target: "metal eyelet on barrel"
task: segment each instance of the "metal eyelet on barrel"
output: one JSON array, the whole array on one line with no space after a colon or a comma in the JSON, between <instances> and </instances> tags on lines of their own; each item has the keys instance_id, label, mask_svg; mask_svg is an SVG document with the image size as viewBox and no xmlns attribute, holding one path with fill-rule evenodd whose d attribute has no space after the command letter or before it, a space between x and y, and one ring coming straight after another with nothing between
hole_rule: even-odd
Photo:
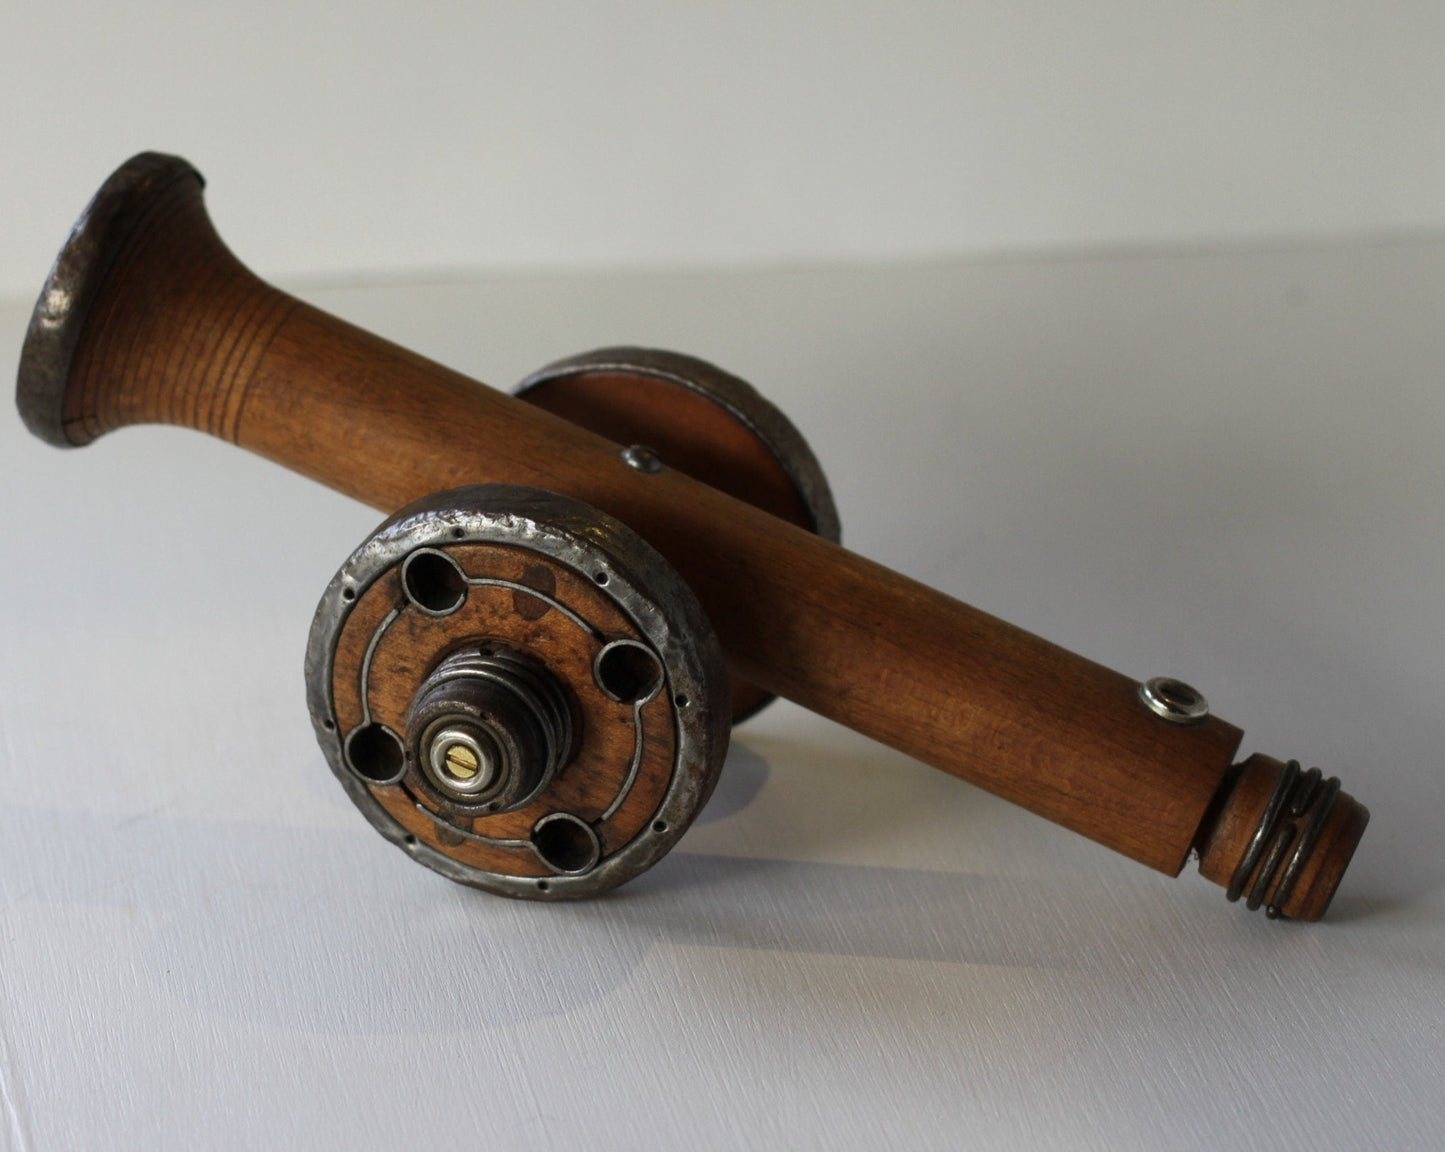
<instances>
[{"instance_id":1,"label":"metal eyelet on barrel","mask_svg":"<svg viewBox=\"0 0 1445 1152\"><path fill-rule=\"evenodd\" d=\"M1206 699L1197 689L1179 680L1167 677L1156 677L1143 682L1139 688L1139 697L1147 708L1162 719L1174 724L1187 725L1198 723L1209 716L1209 707Z\"/></svg>"}]
</instances>

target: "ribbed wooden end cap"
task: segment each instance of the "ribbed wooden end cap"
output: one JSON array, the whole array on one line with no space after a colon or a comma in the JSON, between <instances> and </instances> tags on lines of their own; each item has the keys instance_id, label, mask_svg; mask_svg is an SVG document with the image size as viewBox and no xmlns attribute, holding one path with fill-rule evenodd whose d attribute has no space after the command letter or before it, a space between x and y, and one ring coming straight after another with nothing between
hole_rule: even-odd
<instances>
[{"instance_id":1,"label":"ribbed wooden end cap","mask_svg":"<svg viewBox=\"0 0 1445 1152\"><path fill-rule=\"evenodd\" d=\"M1317 768L1304 771L1296 760L1287 763L1256 754L1237 767L1234 783L1199 843L1201 875L1226 887L1229 900L1244 899L1250 909L1264 907L1268 916L1313 921L1323 917L1369 821L1369 810L1340 789L1338 778L1325 779Z\"/></svg>"}]
</instances>

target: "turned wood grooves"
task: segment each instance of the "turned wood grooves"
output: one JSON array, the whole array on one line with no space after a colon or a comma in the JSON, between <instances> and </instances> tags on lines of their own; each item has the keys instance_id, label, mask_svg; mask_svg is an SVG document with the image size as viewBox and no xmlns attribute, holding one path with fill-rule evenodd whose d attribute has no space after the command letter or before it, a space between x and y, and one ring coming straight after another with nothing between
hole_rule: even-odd
<instances>
[{"instance_id":1,"label":"turned wood grooves","mask_svg":"<svg viewBox=\"0 0 1445 1152\"><path fill-rule=\"evenodd\" d=\"M1135 682L669 469L651 476L625 466L612 443L283 295L255 278L225 249L205 216L199 179L179 160L182 171L151 199L114 253L89 314L72 316L73 362L48 369L61 383L64 436L77 445L129 422L183 424L227 439L387 512L438 490L487 481L527 485L573 495L617 517L655 546L692 586L715 626L734 673L996 794L1158 870L1175 875L1223 809L1214 803L1241 740L1240 730L1216 718L1183 727L1158 719L1140 703ZM1284 912L1316 911L1319 895L1301 889ZM1356 841L1331 828L1332 851L1347 861Z\"/></svg>"},{"instance_id":2,"label":"turned wood grooves","mask_svg":"<svg viewBox=\"0 0 1445 1152\"><path fill-rule=\"evenodd\" d=\"M176 180L156 198L153 208L139 220L126 245L126 258L115 261L108 287L86 329L94 337L79 344L62 411L63 429L71 443L83 444L127 423L164 423L194 428L235 443L248 386L270 343L297 303L278 291L256 291L256 280L233 258L215 259L215 243L192 180ZM162 261L169 279L161 280L149 272Z\"/></svg>"}]
</instances>

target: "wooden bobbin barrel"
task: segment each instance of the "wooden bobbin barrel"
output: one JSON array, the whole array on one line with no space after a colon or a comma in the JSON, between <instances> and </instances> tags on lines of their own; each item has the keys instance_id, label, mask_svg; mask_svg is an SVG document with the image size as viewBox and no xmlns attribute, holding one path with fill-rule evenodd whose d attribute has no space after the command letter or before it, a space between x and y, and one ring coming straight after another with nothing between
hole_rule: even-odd
<instances>
[{"instance_id":1,"label":"wooden bobbin barrel","mask_svg":"<svg viewBox=\"0 0 1445 1152\"><path fill-rule=\"evenodd\" d=\"M1366 825L1368 811L1335 787L1313 786L1294 766L1256 756L1234 767L1241 730L1211 715L1171 714L1167 688L1149 705L1139 684L666 467L653 474L626 465L617 444L340 321L261 282L231 255L209 224L198 174L179 158L144 153L114 173L79 221L36 307L22 358L17 401L31 431L58 446L79 446L128 423L160 422L195 428L238 444L387 512L443 489L488 482L522 485L565 494L602 510L637 532L675 567L706 609L734 674L986 789L1162 872L1175 875L1198 849L1204 875L1276 914L1310 921L1322 916Z\"/></svg>"}]
</instances>

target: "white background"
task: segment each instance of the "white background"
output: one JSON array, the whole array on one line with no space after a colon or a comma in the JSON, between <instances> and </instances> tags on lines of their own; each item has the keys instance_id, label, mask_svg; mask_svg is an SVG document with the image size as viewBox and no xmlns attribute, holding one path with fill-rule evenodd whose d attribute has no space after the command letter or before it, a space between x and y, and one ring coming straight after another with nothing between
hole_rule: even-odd
<instances>
[{"instance_id":1,"label":"white background","mask_svg":"<svg viewBox=\"0 0 1445 1152\"><path fill-rule=\"evenodd\" d=\"M628 340L694 352L752 379L802 426L835 483L847 542L862 552L1136 677L1175 673L1199 685L1256 750L1336 771L1375 815L1329 920L1312 927L1273 924L1234 908L1197 875L1169 880L785 703L739 731L715 801L671 857L611 900L540 908L469 893L411 864L372 833L329 776L305 717L299 665L319 591L377 514L225 445L172 429L126 429L80 452L56 452L0 418L0 1145L11 1150L373 1147L1272 1150L1438 1149L1445 1126L1445 773L1445 453L1445 67L1445 10L1433 4L1084 5L665 5L7 6L0 17L4 205L0 235L0 361L14 364L30 302L75 212L113 166L137 148L177 150L205 170L218 229L247 263L325 307L499 386L561 355Z\"/></svg>"},{"instance_id":2,"label":"white background","mask_svg":"<svg viewBox=\"0 0 1445 1152\"><path fill-rule=\"evenodd\" d=\"M351 275L402 270L700 264L933 256L977 251L1232 241L1445 227L1445 6L1425 0L1156 3L1145 0L1080 0L1064 3L667 2L402 3L392 0L219 4L8 0L0 9L0 204L0 294L31 294L86 194L129 153L150 148L183 153L212 180L212 201L234 246L271 275Z\"/></svg>"},{"instance_id":3,"label":"white background","mask_svg":"<svg viewBox=\"0 0 1445 1152\"><path fill-rule=\"evenodd\" d=\"M668 859L611 898L575 907L523 905L462 889L410 862L366 825L328 772L305 715L300 664L310 615L326 581L378 514L230 446L185 430L132 427L63 453L0 421L0 970L0 1147L17 1152L174 1148L857 1149L1337 1152L1438 1149L1445 1126L1445 772L1445 606L1445 389L1445 244L1408 243L1257 253L945 264L924 268L498 279L308 291L309 299L494 382L509 383L553 356L622 338L698 351L751 377L806 429L833 479L852 547L1133 676L1183 675L1246 733L1244 747L1336 771L1374 816L1329 918L1314 926L1279 924L1240 909L1192 871L1171 880L789 704L739 729L715 799ZM0 311L0 357L16 358L24 308Z\"/></svg>"}]
</instances>

